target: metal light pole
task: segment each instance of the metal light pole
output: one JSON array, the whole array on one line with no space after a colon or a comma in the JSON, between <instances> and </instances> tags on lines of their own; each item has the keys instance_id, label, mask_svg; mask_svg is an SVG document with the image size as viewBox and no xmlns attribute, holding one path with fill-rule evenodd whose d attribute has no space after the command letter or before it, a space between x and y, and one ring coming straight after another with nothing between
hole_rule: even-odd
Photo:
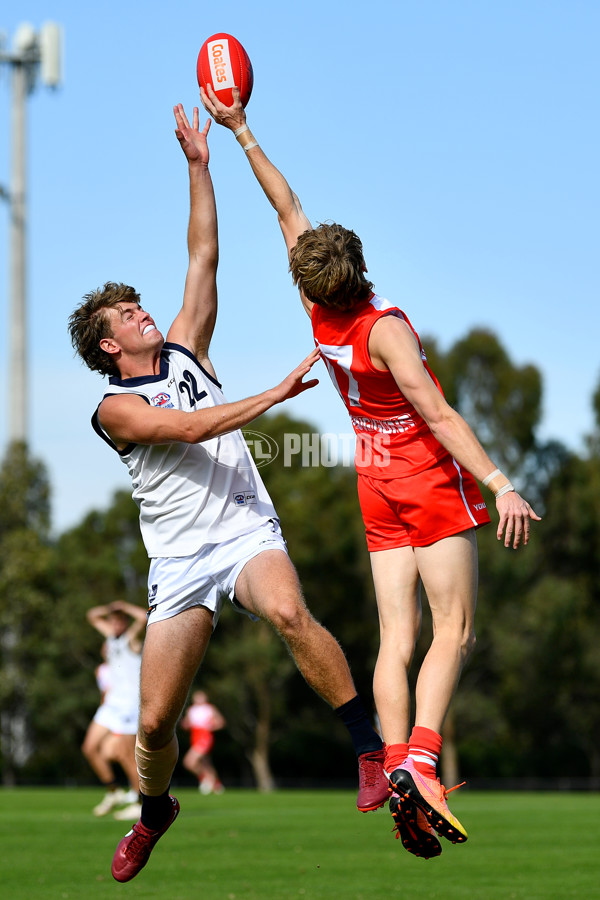
<instances>
[{"instance_id":1,"label":"metal light pole","mask_svg":"<svg viewBox=\"0 0 600 900\"><path fill-rule=\"evenodd\" d=\"M10 208L11 282L10 326L10 404L9 441L26 441L28 413L26 311L27 281L26 131L26 98L34 89L40 67L42 83L55 88L61 83L61 60L62 28L54 23L45 23L37 35L31 24L23 23L15 32L12 52L5 51L0 40L0 64L7 63L12 69L12 176L9 192L0 187L0 196L7 200Z\"/></svg>"},{"instance_id":2,"label":"metal light pole","mask_svg":"<svg viewBox=\"0 0 600 900\"><path fill-rule=\"evenodd\" d=\"M30 24L20 24L15 34L12 51L4 51L4 36L0 33L0 65L8 64L12 71L12 169L10 190L0 186L0 198L6 200L10 209L11 279L10 333L10 373L9 378L10 406L9 443L27 440L26 276L27 272L26 231L26 98L34 89L40 67L42 82L54 88L61 82L60 64L62 33L58 25L47 23L38 35ZM10 698L0 712L0 737L4 762L2 780L4 785L16 783L16 769L26 761L31 751L28 735L28 712L21 683L22 673L16 660L15 651L20 636L18 627L8 627L0 636L0 654L8 682L13 684Z\"/></svg>"}]
</instances>

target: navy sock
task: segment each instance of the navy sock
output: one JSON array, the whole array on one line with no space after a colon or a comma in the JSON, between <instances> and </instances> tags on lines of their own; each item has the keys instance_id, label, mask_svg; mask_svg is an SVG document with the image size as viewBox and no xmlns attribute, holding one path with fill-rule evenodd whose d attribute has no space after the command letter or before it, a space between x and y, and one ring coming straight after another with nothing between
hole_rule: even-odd
<instances>
[{"instance_id":1,"label":"navy sock","mask_svg":"<svg viewBox=\"0 0 600 900\"><path fill-rule=\"evenodd\" d=\"M172 806L168 790L160 796L151 796L140 794L142 801L142 806L141 821L144 826L152 830L160 830L164 825L169 817Z\"/></svg>"},{"instance_id":2,"label":"navy sock","mask_svg":"<svg viewBox=\"0 0 600 900\"><path fill-rule=\"evenodd\" d=\"M372 726L368 718L360 697L356 695L353 699L339 707L335 711L349 731L357 756L367 752L372 752L381 749L383 745L381 739Z\"/></svg>"},{"instance_id":3,"label":"navy sock","mask_svg":"<svg viewBox=\"0 0 600 900\"><path fill-rule=\"evenodd\" d=\"M113 781L109 782L103 783L103 786L107 792L113 792L119 789L120 785L117 781Z\"/></svg>"}]
</instances>

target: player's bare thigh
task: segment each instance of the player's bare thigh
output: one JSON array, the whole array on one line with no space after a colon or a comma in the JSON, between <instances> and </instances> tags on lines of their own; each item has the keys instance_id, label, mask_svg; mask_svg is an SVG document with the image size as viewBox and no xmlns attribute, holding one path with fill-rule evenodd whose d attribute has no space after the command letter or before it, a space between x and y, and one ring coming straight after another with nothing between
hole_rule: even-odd
<instances>
[{"instance_id":1,"label":"player's bare thigh","mask_svg":"<svg viewBox=\"0 0 600 900\"><path fill-rule=\"evenodd\" d=\"M118 761L121 755L122 740L123 736L111 733L104 739L102 746L102 753L105 758L110 761Z\"/></svg>"},{"instance_id":2,"label":"player's bare thigh","mask_svg":"<svg viewBox=\"0 0 600 900\"><path fill-rule=\"evenodd\" d=\"M88 726L82 747L83 753L98 753L105 740L111 735L110 729L92 720Z\"/></svg>"},{"instance_id":3,"label":"player's bare thigh","mask_svg":"<svg viewBox=\"0 0 600 900\"><path fill-rule=\"evenodd\" d=\"M238 602L248 611L275 624L287 620L310 615L304 602L298 577L294 566L286 553L280 550L265 550L248 561L237 578L235 586L235 595Z\"/></svg>"},{"instance_id":4,"label":"player's bare thigh","mask_svg":"<svg viewBox=\"0 0 600 900\"><path fill-rule=\"evenodd\" d=\"M409 546L371 552L370 559L381 628L382 632L392 630L410 635L417 635L420 625L419 574L413 548Z\"/></svg>"}]
</instances>

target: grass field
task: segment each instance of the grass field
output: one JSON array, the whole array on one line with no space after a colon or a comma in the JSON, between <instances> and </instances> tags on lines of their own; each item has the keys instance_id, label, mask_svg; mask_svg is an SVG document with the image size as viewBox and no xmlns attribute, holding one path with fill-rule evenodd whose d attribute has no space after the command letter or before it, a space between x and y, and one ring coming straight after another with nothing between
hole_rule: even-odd
<instances>
[{"instance_id":1,"label":"grass field","mask_svg":"<svg viewBox=\"0 0 600 900\"><path fill-rule=\"evenodd\" d=\"M95 819L89 811L102 795L97 789L20 789L0 791L0 891L4 900L95 900L99 898L163 898L167 900L370 900L401 898L420 900L559 900L600 897L600 869L598 849L600 830L600 796L596 793L480 793L465 791L453 795L452 808L470 833L468 844L455 846L443 840L443 856L427 861L410 856L394 837L388 809L366 815L355 811L353 793L342 791L279 791L269 795L233 789L220 796L205 797L188 788L175 791L183 809L177 821L156 847L148 865L133 882L120 886L110 876L110 863L115 846L128 827L111 818Z\"/></svg>"}]
</instances>

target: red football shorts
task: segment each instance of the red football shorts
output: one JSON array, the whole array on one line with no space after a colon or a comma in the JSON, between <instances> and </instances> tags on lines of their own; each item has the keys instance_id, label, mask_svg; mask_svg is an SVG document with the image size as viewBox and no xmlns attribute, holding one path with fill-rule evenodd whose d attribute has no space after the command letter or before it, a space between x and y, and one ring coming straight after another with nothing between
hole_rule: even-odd
<instances>
[{"instance_id":1,"label":"red football shorts","mask_svg":"<svg viewBox=\"0 0 600 900\"><path fill-rule=\"evenodd\" d=\"M427 546L441 539L490 522L490 517L475 479L449 455L439 460L434 466L414 475L390 479L378 479L358 474L358 495L366 532L368 551L379 551L407 546L418 547Z\"/></svg>"},{"instance_id":2,"label":"red football shorts","mask_svg":"<svg viewBox=\"0 0 600 900\"><path fill-rule=\"evenodd\" d=\"M200 731L193 734L191 743L193 750L203 757L211 751L214 744L214 735L209 731Z\"/></svg>"}]
</instances>

